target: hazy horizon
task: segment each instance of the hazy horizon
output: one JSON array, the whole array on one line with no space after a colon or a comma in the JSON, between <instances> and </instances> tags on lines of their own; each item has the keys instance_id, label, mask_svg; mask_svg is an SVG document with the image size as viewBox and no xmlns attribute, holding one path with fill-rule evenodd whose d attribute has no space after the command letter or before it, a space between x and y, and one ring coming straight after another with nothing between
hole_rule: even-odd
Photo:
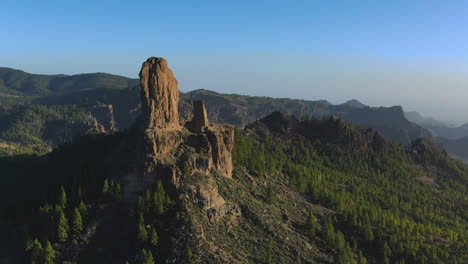
<instances>
[{"instance_id":1,"label":"hazy horizon","mask_svg":"<svg viewBox=\"0 0 468 264\"><path fill-rule=\"evenodd\" d=\"M438 1L393 1L389 3L377 3L370 1L358 1L351 3L336 1L319 2L297 1L293 3L239 1L235 3L222 3L211 1L155 4L149 1L137 5L87 1L68 3L52 1L18 1L7 6L5 16L0 17L0 30L7 38L0 43L0 66L20 69L31 73L54 74L73 74L91 72L104 72L136 78L142 62L149 56L165 57L176 74L182 91L202 88L224 93L295 98L310 100L327 100L335 104L354 99L371 106L386 106L401 105L407 111L413 111L442 120L467 122L468 100L468 42L465 30L468 20L463 11L468 9L468 3L461 1L442 3Z\"/></svg>"}]
</instances>

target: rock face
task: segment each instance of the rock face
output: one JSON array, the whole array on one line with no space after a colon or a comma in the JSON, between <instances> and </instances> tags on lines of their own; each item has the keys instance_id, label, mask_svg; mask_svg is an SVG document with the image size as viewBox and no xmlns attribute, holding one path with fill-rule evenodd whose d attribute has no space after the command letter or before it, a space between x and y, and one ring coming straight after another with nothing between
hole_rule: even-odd
<instances>
[{"instance_id":1,"label":"rock face","mask_svg":"<svg viewBox=\"0 0 468 264\"><path fill-rule=\"evenodd\" d=\"M445 150L441 147L427 138L420 138L411 143L410 150L412 152L414 159L420 163L430 164L435 162L436 160L436 156L445 153Z\"/></svg>"},{"instance_id":2,"label":"rock face","mask_svg":"<svg viewBox=\"0 0 468 264\"><path fill-rule=\"evenodd\" d=\"M116 122L114 118L114 110L113 105L109 104L110 105L106 105L102 104L104 105L98 105L94 106L91 110L92 115L94 116L96 120L102 127L103 134L104 133L110 133L115 132L118 130L116 124Z\"/></svg>"},{"instance_id":3,"label":"rock face","mask_svg":"<svg viewBox=\"0 0 468 264\"><path fill-rule=\"evenodd\" d=\"M177 82L166 60L162 58L150 57L142 66L140 73L141 95L144 125L144 144L146 149L143 176L143 186L147 186L157 177L161 178L172 186L174 190L179 189L181 177L189 177L194 173L210 174L214 170L226 177L232 177L232 152L234 141L234 127L230 125L209 123L206 109L202 101L193 101L193 119L187 122L179 119L178 109L179 103L179 94Z\"/></svg>"},{"instance_id":4,"label":"rock face","mask_svg":"<svg viewBox=\"0 0 468 264\"><path fill-rule=\"evenodd\" d=\"M166 60L152 57L148 59L143 65L140 73L143 127L143 167L140 173L133 173L126 178L127 185L123 189L133 193L126 193L126 197L131 199L151 186L157 178L162 180L167 190L174 198L177 208L181 208L177 215L184 212L188 208L193 208L204 213L203 218L214 224L226 217L237 217L240 213L240 207L225 200L218 188L217 178L232 178L232 151L234 143L234 126L225 124L209 123L206 109L202 101L193 101L193 118L189 121L179 120L178 110L179 100L179 93L176 80L172 72L168 67ZM194 234L203 234L203 228L188 221L187 226ZM179 247L185 247L185 242L172 245L172 251L177 252ZM176 263L180 263L179 254L175 254ZM183 217L175 222L179 223L188 220Z\"/></svg>"},{"instance_id":5,"label":"rock face","mask_svg":"<svg viewBox=\"0 0 468 264\"><path fill-rule=\"evenodd\" d=\"M206 109L202 101L193 101L193 113L192 126L194 131L198 132L202 132L204 128L205 128L209 125L207 113Z\"/></svg>"},{"instance_id":6,"label":"rock face","mask_svg":"<svg viewBox=\"0 0 468 264\"><path fill-rule=\"evenodd\" d=\"M140 79L142 106L142 110L145 122L146 128L153 128L158 125L162 127L179 125L179 115L178 111L179 97L178 83L166 60L162 58L151 57L145 62L143 64L139 75Z\"/></svg>"}]
</instances>

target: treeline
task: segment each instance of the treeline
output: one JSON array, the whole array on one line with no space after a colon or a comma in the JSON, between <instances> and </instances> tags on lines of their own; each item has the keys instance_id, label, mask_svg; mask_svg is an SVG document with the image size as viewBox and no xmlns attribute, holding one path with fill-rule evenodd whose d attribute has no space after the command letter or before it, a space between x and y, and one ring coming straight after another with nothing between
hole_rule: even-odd
<instances>
[{"instance_id":1,"label":"treeline","mask_svg":"<svg viewBox=\"0 0 468 264\"><path fill-rule=\"evenodd\" d=\"M418 183L416 178L428 175L430 172L415 164L410 155L404 150L390 148L382 152L357 152L339 145L325 142L310 142L306 140L288 140L269 136L261 142L245 136L240 131L236 131L233 157L236 165L244 166L253 174L264 176L280 173L287 175L290 183L300 191L309 195L314 202L333 209L338 213L330 219L320 219L321 224L309 231L309 236L320 235L336 251L336 263L348 263L353 260L363 263L374 261L381 263L466 263L467 233L467 217L466 184L468 177L468 168L443 155L437 156L438 162L450 176L438 177L439 189ZM313 221L309 220L309 226L313 226Z\"/></svg>"}]
</instances>

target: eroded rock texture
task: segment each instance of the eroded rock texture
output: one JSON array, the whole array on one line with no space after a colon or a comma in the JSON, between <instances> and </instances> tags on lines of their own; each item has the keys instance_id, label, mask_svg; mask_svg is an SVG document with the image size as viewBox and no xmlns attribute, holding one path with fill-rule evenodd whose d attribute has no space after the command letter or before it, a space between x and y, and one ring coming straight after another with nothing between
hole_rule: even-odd
<instances>
[{"instance_id":1,"label":"eroded rock texture","mask_svg":"<svg viewBox=\"0 0 468 264\"><path fill-rule=\"evenodd\" d=\"M240 210L238 206L225 200L218 188L218 179L232 178L232 151L234 143L234 129L232 125L212 123L208 121L207 111L202 101L193 101L193 118L189 121L179 120L178 108L179 104L179 94L177 81L174 76L165 59L152 57L143 63L140 75L143 126L141 131L143 132L142 148L145 150L142 156L144 164L140 173L130 175L126 179L128 187L123 189L132 191L134 197L141 193L158 179L163 181L167 191L171 194L180 211L176 215L182 215L189 208L196 208L205 214L203 218L214 224L227 215L234 217L240 214ZM195 233L203 233L203 228L188 223L186 228L193 229ZM184 247L185 242L172 245L175 251ZM176 222L180 224L184 219L177 218ZM178 260L179 254L175 254L174 259ZM127 195L132 198L132 193Z\"/></svg>"},{"instance_id":2,"label":"eroded rock texture","mask_svg":"<svg viewBox=\"0 0 468 264\"><path fill-rule=\"evenodd\" d=\"M178 83L171 70L168 65L167 61L163 58L151 57L145 62L143 64L139 75L140 79L142 106L143 117L144 117L146 128L153 128L157 126L163 127L179 125L179 116L178 112L179 96Z\"/></svg>"},{"instance_id":3,"label":"eroded rock texture","mask_svg":"<svg viewBox=\"0 0 468 264\"><path fill-rule=\"evenodd\" d=\"M166 60L162 58L151 57L143 64L140 72L141 96L143 113L145 145L147 153L144 173L147 181L152 181L163 170L166 174L170 169L170 180L177 189L178 185L178 178L190 171L190 173L198 172L208 174L214 169L221 174L230 178L232 174L232 150L234 142L234 128L230 125L209 123L206 109L202 101L193 101L193 120L186 122L179 119L178 111L179 97L178 84Z\"/></svg>"},{"instance_id":4,"label":"eroded rock texture","mask_svg":"<svg viewBox=\"0 0 468 264\"><path fill-rule=\"evenodd\" d=\"M191 124L192 127L195 132L201 132L209 125L207 113L206 109L202 101L193 101L193 118Z\"/></svg>"}]
</instances>

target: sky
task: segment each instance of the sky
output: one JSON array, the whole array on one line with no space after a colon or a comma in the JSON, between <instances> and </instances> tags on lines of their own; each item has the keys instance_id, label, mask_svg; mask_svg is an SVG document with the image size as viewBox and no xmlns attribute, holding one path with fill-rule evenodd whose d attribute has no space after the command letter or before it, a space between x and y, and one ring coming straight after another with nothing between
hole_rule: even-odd
<instances>
[{"instance_id":1,"label":"sky","mask_svg":"<svg viewBox=\"0 0 468 264\"><path fill-rule=\"evenodd\" d=\"M193 0L189 1L87 1L43 1L0 1L0 65L40 74L105 72L137 78L142 62L151 56L165 57L174 71L182 92L201 88L227 93L319 100L324 99L334 103L343 103L351 98L372 106L402 105L406 111L415 111L444 120L468 121L468 1L446 0L365 1L361 0L271 1L220 1Z\"/></svg>"}]
</instances>

